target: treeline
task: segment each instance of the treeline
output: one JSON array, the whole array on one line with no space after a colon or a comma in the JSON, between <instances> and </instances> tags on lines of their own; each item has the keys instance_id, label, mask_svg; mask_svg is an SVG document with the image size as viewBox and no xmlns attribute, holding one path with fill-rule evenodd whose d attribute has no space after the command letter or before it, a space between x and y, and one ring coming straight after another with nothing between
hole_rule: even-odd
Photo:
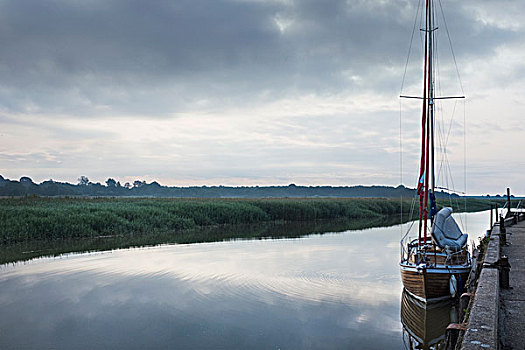
<instances>
[{"instance_id":1,"label":"treeline","mask_svg":"<svg viewBox=\"0 0 525 350\"><path fill-rule=\"evenodd\" d=\"M48 180L38 184L28 177L22 177L19 181L6 179L0 175L0 196L26 196L30 195L47 196L69 196L116 197L121 196L144 197L195 198L272 198L293 197L297 198L316 197L350 198L354 197L367 198L410 198L414 196L415 190L401 185L397 187L383 186L297 186L293 184L286 186L251 186L231 187L227 186L173 187L163 186L156 182L147 183L146 181L137 180L132 183L122 184L110 177L104 184L91 182L87 177L81 176L77 184ZM449 196L442 192L438 192L437 197Z\"/></svg>"}]
</instances>

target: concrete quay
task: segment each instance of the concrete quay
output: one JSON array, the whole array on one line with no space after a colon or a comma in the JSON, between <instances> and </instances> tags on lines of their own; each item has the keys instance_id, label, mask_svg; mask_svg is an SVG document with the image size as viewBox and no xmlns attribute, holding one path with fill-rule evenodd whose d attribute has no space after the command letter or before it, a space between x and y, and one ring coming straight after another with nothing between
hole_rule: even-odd
<instances>
[{"instance_id":1,"label":"concrete quay","mask_svg":"<svg viewBox=\"0 0 525 350\"><path fill-rule=\"evenodd\" d=\"M525 350L525 228L524 216L519 214L506 219L502 229L499 224L493 226L491 236L474 296L470 303L470 314L466 329L460 349L465 350L484 349L507 350ZM507 256L509 265L505 261ZM508 268L510 263L510 273Z\"/></svg>"},{"instance_id":2,"label":"concrete quay","mask_svg":"<svg viewBox=\"0 0 525 350\"><path fill-rule=\"evenodd\" d=\"M498 268L495 268L500 258L500 245L499 226L494 226L492 230L491 237L487 249L483 266L478 279L476 291L470 304L470 314L465 334L464 333L461 349L466 350L493 349L498 349L499 339L498 340L499 326L499 306L500 272Z\"/></svg>"},{"instance_id":3,"label":"concrete quay","mask_svg":"<svg viewBox=\"0 0 525 350\"><path fill-rule=\"evenodd\" d=\"M525 350L525 220L515 225L510 226L506 229L507 233L507 240L509 244L501 247L502 254L508 256L511 267L509 278L510 289L500 289L500 296L501 307L500 314L500 337L501 349L506 350L516 349Z\"/></svg>"}]
</instances>

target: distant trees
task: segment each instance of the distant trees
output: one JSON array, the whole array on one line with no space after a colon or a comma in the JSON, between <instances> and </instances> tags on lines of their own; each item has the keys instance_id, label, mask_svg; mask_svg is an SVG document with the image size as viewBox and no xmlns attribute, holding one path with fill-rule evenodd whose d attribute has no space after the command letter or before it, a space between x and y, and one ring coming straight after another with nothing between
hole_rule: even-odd
<instances>
[{"instance_id":1,"label":"distant trees","mask_svg":"<svg viewBox=\"0 0 525 350\"><path fill-rule=\"evenodd\" d=\"M34 183L31 178L27 177L28 176L24 176L20 178L19 182L24 185L30 185L34 184Z\"/></svg>"},{"instance_id":2,"label":"distant trees","mask_svg":"<svg viewBox=\"0 0 525 350\"><path fill-rule=\"evenodd\" d=\"M108 178L105 183L106 183L107 187L110 188L116 188L117 186L117 181L112 178Z\"/></svg>"},{"instance_id":3,"label":"distant trees","mask_svg":"<svg viewBox=\"0 0 525 350\"><path fill-rule=\"evenodd\" d=\"M173 187L163 186L155 181L150 183L137 179L131 183L127 182L122 186L120 182L113 178L109 178L103 183L90 181L88 177L83 175L79 177L77 184L55 181L50 179L39 184L34 183L29 177L24 176L18 181L6 179L0 175L0 196L20 196L29 195L52 196L127 196L160 197L214 198L227 197L235 198L290 197L363 197L373 198L384 197L410 197L414 194L414 190L401 185L396 187L382 186L302 186L291 183L283 186L245 186L241 187L223 186L207 186ZM436 193L436 197L441 198L447 195L441 191Z\"/></svg>"},{"instance_id":4,"label":"distant trees","mask_svg":"<svg viewBox=\"0 0 525 350\"><path fill-rule=\"evenodd\" d=\"M78 185L83 186L87 186L89 184L89 180L87 176L80 176L78 179Z\"/></svg>"},{"instance_id":5,"label":"distant trees","mask_svg":"<svg viewBox=\"0 0 525 350\"><path fill-rule=\"evenodd\" d=\"M135 180L133 183L133 187L135 188L139 188L145 185L146 185L146 181Z\"/></svg>"}]
</instances>

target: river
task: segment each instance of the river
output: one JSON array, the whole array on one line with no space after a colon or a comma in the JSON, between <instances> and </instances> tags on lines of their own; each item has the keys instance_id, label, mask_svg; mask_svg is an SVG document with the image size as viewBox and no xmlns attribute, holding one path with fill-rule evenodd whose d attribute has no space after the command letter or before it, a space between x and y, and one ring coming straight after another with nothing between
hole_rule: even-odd
<instances>
[{"instance_id":1,"label":"river","mask_svg":"<svg viewBox=\"0 0 525 350\"><path fill-rule=\"evenodd\" d=\"M0 349L33 348L74 349L114 348L137 349L165 348L180 349L403 349L407 341L400 316L402 291L398 265L402 227L394 226L310 235L305 237L289 239L238 240L223 242L160 246L80 254L71 254L0 266ZM483 234L489 226L488 212L466 214L471 241Z\"/></svg>"}]
</instances>

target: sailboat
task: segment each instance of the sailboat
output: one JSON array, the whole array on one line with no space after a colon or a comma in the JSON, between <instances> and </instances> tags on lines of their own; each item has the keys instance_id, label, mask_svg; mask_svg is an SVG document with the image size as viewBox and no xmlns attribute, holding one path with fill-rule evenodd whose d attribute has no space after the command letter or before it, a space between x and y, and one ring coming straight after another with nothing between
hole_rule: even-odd
<instances>
[{"instance_id":1,"label":"sailboat","mask_svg":"<svg viewBox=\"0 0 525 350\"><path fill-rule=\"evenodd\" d=\"M463 289L471 268L471 260L467 244L467 234L463 233L452 215L452 208L446 207L437 212L436 199L435 150L435 104L437 100L457 98L464 98L464 96L451 96L445 97L435 96L434 51L434 36L437 29L434 25L434 9L432 0L425 0L425 27L421 29L424 33L424 59L423 96L400 96L404 98L413 98L422 100L421 138L421 152L416 200L419 206L418 229L418 236L413 239L408 238L409 229L401 241L401 257L400 266L402 281L405 290L414 297L426 303L446 299L460 295Z\"/></svg>"}]
</instances>

